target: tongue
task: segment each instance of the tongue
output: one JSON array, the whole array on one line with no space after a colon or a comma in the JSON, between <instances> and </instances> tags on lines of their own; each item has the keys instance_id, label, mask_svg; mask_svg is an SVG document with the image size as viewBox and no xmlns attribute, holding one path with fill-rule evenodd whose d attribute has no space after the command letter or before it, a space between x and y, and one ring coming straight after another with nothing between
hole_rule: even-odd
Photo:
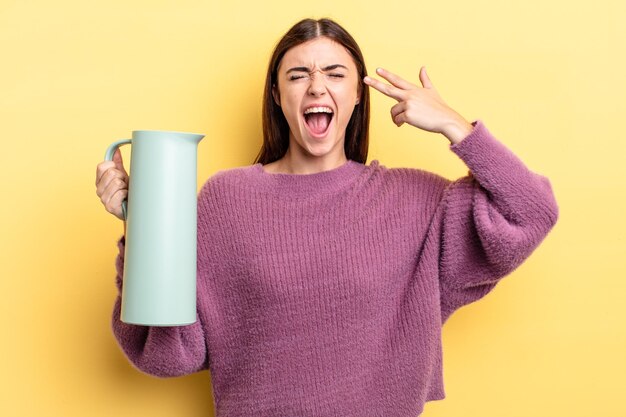
<instances>
[{"instance_id":1,"label":"tongue","mask_svg":"<svg viewBox=\"0 0 626 417\"><path fill-rule=\"evenodd\" d=\"M327 129L329 124L332 117L329 113L312 113L307 116L306 121L312 132L316 134L320 134L324 133Z\"/></svg>"}]
</instances>

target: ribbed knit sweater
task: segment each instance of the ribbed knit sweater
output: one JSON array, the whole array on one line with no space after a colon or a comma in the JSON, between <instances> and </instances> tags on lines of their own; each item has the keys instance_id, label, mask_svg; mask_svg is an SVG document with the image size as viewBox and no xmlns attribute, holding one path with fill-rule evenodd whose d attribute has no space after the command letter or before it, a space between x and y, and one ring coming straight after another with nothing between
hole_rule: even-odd
<instances>
[{"instance_id":1,"label":"ribbed knit sweater","mask_svg":"<svg viewBox=\"0 0 626 417\"><path fill-rule=\"evenodd\" d=\"M384 417L417 417L427 401L443 399L441 326L454 311L485 296L504 277L517 268L543 240L558 219L558 207L548 178L530 171L523 162L489 132L481 120L475 120L473 131L460 142L448 147L470 168L467 176L451 181L431 172L413 168L388 168L374 160L368 165L349 160L338 168L312 174L267 173L260 163L216 172L203 186L198 197L198 228L197 323L183 327L146 327L120 322L120 295L116 299L112 321L114 335L128 358L139 370L160 377L178 376L210 369L216 417ZM121 296L124 253L124 237L118 243L117 286Z\"/></svg>"}]
</instances>

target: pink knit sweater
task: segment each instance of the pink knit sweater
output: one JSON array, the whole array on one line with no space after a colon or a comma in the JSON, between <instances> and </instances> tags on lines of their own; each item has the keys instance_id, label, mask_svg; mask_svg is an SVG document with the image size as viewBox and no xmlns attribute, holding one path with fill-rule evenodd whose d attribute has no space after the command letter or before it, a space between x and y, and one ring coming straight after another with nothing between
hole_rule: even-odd
<instances>
[{"instance_id":1,"label":"pink knit sweater","mask_svg":"<svg viewBox=\"0 0 626 417\"><path fill-rule=\"evenodd\" d=\"M475 121L472 133L449 149L464 161L471 173L454 181L420 169L384 167L375 159L368 166L350 160L336 169L308 175L266 173L260 164L219 171L205 183L198 197L198 320L194 325L175 327L144 327L120 322L120 297L115 301L112 323L115 336L130 361L141 371L160 377L178 376L210 369L217 417L259 416L310 417L415 417L422 412L425 401L443 399L441 327L453 311L483 297L504 277L517 268L543 240L558 219L558 207L548 178L530 171L507 147L493 137L480 120ZM121 292L125 238L119 240L117 285Z\"/></svg>"}]
</instances>

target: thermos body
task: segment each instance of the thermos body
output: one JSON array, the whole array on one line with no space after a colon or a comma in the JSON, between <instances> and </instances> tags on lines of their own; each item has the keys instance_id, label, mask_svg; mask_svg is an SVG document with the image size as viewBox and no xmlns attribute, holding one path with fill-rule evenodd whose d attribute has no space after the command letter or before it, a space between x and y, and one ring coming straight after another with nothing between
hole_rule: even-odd
<instances>
[{"instance_id":1,"label":"thermos body","mask_svg":"<svg viewBox=\"0 0 626 417\"><path fill-rule=\"evenodd\" d=\"M118 141L110 146L106 156L111 158L116 148L126 143L131 143L130 179L126 215L126 239L124 261L121 320L126 323L155 326L172 326L192 324L196 321L197 219L197 146L203 135L180 132L134 130L132 140Z\"/></svg>"}]
</instances>

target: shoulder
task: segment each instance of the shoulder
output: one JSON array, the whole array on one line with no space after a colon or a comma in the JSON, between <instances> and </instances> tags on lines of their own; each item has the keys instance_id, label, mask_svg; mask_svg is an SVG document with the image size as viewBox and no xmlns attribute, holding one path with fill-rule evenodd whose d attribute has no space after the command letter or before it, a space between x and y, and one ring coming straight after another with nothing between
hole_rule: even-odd
<instances>
[{"instance_id":1,"label":"shoulder","mask_svg":"<svg viewBox=\"0 0 626 417\"><path fill-rule=\"evenodd\" d=\"M199 197L202 198L212 194L218 193L220 195L232 193L240 185L246 182L256 167L255 164L227 169L221 170L216 172L205 181L199 192Z\"/></svg>"},{"instance_id":2,"label":"shoulder","mask_svg":"<svg viewBox=\"0 0 626 417\"><path fill-rule=\"evenodd\" d=\"M373 160L370 164L374 171L378 171L385 185L392 187L399 187L405 189L411 189L423 191L430 190L437 192L441 192L451 181L439 174L418 168L406 167L388 167L382 164L377 160Z\"/></svg>"},{"instance_id":3,"label":"shoulder","mask_svg":"<svg viewBox=\"0 0 626 417\"><path fill-rule=\"evenodd\" d=\"M366 213L373 218L401 219L399 221L411 227L418 223L422 226L430 222L443 198L445 190L450 181L441 175L420 168L410 167L388 167L373 159L368 167L370 171L365 180L358 184L354 194L359 201L354 204L361 204L365 207L361 211Z\"/></svg>"},{"instance_id":4,"label":"shoulder","mask_svg":"<svg viewBox=\"0 0 626 417\"><path fill-rule=\"evenodd\" d=\"M373 159L368 167L370 172L363 184L362 188L356 190L356 194L368 200L372 200L384 206L384 210L393 210L412 215L419 212L428 217L428 213L433 213L443 198L445 189L451 181L441 175L420 168L408 167L388 167Z\"/></svg>"}]
</instances>

